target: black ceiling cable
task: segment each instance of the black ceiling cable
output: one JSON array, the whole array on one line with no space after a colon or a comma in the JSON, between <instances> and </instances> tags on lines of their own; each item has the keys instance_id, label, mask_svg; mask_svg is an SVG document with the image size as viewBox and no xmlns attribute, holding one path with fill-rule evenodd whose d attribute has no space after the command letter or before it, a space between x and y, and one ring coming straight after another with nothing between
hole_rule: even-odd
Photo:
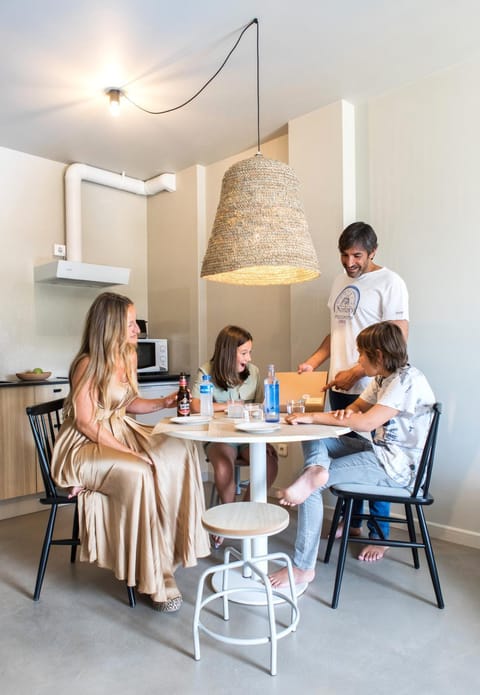
<instances>
[{"instance_id":1,"label":"black ceiling cable","mask_svg":"<svg viewBox=\"0 0 480 695\"><path fill-rule=\"evenodd\" d=\"M131 99L123 90L119 90L122 96L137 108L149 114L156 115L160 115L172 112L180 109L187 105L202 93L206 88L217 76L222 70L237 47L243 36L250 27L255 24L257 28L257 127L258 149L259 147L259 65L259 56L258 19L254 18L249 24L244 27L234 45L220 66L216 71L194 95L180 105L167 109L159 111L150 110L141 106Z\"/></svg>"}]
</instances>

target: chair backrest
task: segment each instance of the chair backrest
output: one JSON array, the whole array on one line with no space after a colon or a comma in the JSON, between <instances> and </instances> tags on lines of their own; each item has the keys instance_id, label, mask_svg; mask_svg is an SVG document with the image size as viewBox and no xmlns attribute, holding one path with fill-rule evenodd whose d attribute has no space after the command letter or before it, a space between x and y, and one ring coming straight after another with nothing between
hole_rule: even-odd
<instances>
[{"instance_id":1,"label":"chair backrest","mask_svg":"<svg viewBox=\"0 0 480 695\"><path fill-rule=\"evenodd\" d=\"M440 416L442 411L442 403L435 403L432 408L433 414L429 429L418 468L415 482L411 496L417 497L421 488L424 496L428 495L433 465L436 447L436 443Z\"/></svg>"},{"instance_id":2,"label":"chair backrest","mask_svg":"<svg viewBox=\"0 0 480 695\"><path fill-rule=\"evenodd\" d=\"M57 497L57 491L54 483L51 477L50 467L54 443L62 422L62 413L65 399L61 398L49 402L27 407L26 411L31 427L37 451L41 473L47 497Z\"/></svg>"}]
</instances>

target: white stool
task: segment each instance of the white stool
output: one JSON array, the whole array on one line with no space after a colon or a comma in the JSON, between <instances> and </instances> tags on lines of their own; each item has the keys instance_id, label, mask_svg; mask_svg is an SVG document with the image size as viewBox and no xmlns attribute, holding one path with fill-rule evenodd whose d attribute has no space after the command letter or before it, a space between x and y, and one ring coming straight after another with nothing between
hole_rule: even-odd
<instances>
[{"instance_id":1,"label":"white stool","mask_svg":"<svg viewBox=\"0 0 480 695\"><path fill-rule=\"evenodd\" d=\"M242 539L242 555L233 547L225 547L224 563L207 569L202 574L199 580L195 607L193 625L194 655L196 660L200 659L199 631L201 630L213 638L228 644L249 645L270 643L270 674L277 675L277 640L296 630L299 619L299 615L291 560L287 554L279 552L266 554L260 557L251 558L251 540L259 536L271 536L284 530L289 525L289 513L284 509L276 505L254 502L238 502L214 507L207 510L202 517L202 524L209 533L227 538ZM223 598L223 620L229 620L229 610L228 597L237 592L263 593L265 597L268 622L268 630L266 635L252 638L230 637L206 627L200 620L201 610L211 602L219 598ZM286 593L273 590L266 572L262 566L266 566L269 560L286 565L289 579L289 597ZM245 577L247 572L259 578L261 582L252 581L252 587L229 587L229 570L242 568ZM274 596L290 605L290 619L287 625L277 630L277 622L275 613ZM204 585L207 577L217 573L222 573L222 590L203 598ZM238 558L235 562L230 562L231 555Z\"/></svg>"}]
</instances>

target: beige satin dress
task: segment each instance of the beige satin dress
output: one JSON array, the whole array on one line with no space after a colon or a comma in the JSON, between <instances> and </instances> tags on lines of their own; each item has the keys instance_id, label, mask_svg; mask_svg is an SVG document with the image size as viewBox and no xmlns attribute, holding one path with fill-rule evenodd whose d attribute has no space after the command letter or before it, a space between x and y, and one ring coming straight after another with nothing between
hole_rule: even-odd
<instances>
[{"instance_id":1,"label":"beige satin dress","mask_svg":"<svg viewBox=\"0 0 480 695\"><path fill-rule=\"evenodd\" d=\"M197 564L197 558L210 554L208 535L201 525L201 516L204 509L204 496L197 450L193 443L152 434L152 427L140 424L126 414L126 406L133 396L130 387L119 384L113 388L114 406L110 412L99 407L97 416L118 440L133 450L146 452L153 463L153 467L133 456L92 442L76 428L73 418L67 418L61 427L53 453L52 473L57 484L63 487L82 486L86 489L78 495L80 531L80 559L112 570L117 578L137 587L139 592L150 595L154 601L165 601L180 594L173 575L178 564L188 567Z\"/></svg>"}]
</instances>

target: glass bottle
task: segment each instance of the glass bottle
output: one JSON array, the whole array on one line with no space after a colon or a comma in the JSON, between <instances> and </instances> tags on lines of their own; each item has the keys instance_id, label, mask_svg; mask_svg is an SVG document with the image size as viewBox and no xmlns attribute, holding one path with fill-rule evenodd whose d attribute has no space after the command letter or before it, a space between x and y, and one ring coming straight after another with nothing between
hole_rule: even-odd
<instances>
[{"instance_id":1,"label":"glass bottle","mask_svg":"<svg viewBox=\"0 0 480 695\"><path fill-rule=\"evenodd\" d=\"M280 407L279 382L275 374L275 368L273 364L268 366L268 374L264 381L264 404L265 422L279 422L280 418Z\"/></svg>"},{"instance_id":2,"label":"glass bottle","mask_svg":"<svg viewBox=\"0 0 480 695\"><path fill-rule=\"evenodd\" d=\"M190 394L188 390L187 385L186 375L182 371L179 378L179 389L177 395L177 416L190 416Z\"/></svg>"}]
</instances>

